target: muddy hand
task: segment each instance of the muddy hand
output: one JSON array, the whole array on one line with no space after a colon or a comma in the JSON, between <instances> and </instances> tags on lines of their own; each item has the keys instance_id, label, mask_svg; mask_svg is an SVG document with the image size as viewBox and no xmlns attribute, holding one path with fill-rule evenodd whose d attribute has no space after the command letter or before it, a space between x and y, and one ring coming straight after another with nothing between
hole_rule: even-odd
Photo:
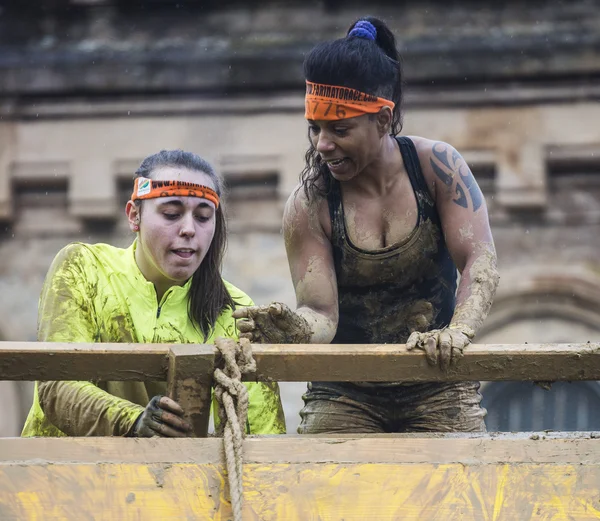
<instances>
[{"instance_id":1,"label":"muddy hand","mask_svg":"<svg viewBox=\"0 0 600 521\"><path fill-rule=\"evenodd\" d=\"M138 418L132 432L132 437L151 437L155 436L170 437L187 437L192 429L191 425L183 419L184 411L177 402L165 396L156 395L152 398L146 407L144 411Z\"/></svg>"},{"instance_id":2,"label":"muddy hand","mask_svg":"<svg viewBox=\"0 0 600 521\"><path fill-rule=\"evenodd\" d=\"M310 341L311 331L307 321L283 303L273 303L267 306L258 306L241 308L234 310L233 317L238 319L236 324L240 334L240 338L246 338L255 343L267 343L271 344L284 343L306 343Z\"/></svg>"},{"instance_id":3,"label":"muddy hand","mask_svg":"<svg viewBox=\"0 0 600 521\"><path fill-rule=\"evenodd\" d=\"M456 363L462 356L464 348L469 345L474 335L473 330L467 326L449 326L448 328L440 329L422 333L420 332L413 332L408 339L406 343L406 347L409 351L416 348L424 350L428 361L432 365L439 365L442 370L447 370L451 364Z\"/></svg>"}]
</instances>

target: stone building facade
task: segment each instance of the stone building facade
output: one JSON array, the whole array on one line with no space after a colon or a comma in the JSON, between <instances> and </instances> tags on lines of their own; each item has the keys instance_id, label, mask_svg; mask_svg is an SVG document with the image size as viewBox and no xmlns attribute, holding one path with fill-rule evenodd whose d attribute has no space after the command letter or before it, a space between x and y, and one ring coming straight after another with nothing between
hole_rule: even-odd
<instances>
[{"instance_id":1,"label":"stone building facade","mask_svg":"<svg viewBox=\"0 0 600 521\"><path fill-rule=\"evenodd\" d=\"M132 173L144 157L164 148L181 148L198 153L217 166L229 185L227 204L231 232L224 276L250 294L258 304L276 300L295 305L281 233L282 208L302 169L307 142L303 108L302 56L317 41L340 36L354 19L367 13L383 17L397 34L404 61L406 96L403 135L419 135L449 142L465 156L486 195L502 276L498 297L478 342L497 343L595 342L600 337L600 82L600 2L596 0L509 2L491 8L461 1L450 8L437 0L398 7L396 2L370 2L368 13L357 4L337 2L192 2L105 0L55 0L40 7L35 1L3 2L0 21L0 340L36 340L36 303L45 273L55 253L71 240L127 245L133 238L125 224L124 206L131 191ZM595 384L557 384L550 393L529 384L490 384L484 388L490 428L528 430L532 428L597 428L600 395ZM30 402L29 385L2 383L5 393L13 393L14 411L6 413L0 434L16 435ZM302 384L284 386L289 425L295 428Z\"/></svg>"}]
</instances>

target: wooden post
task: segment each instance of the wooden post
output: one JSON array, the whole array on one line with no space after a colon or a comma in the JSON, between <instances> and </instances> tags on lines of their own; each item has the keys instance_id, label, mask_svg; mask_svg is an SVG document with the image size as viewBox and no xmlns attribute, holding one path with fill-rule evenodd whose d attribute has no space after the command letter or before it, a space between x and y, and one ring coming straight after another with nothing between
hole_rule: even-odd
<instances>
[{"instance_id":1,"label":"wooden post","mask_svg":"<svg viewBox=\"0 0 600 521\"><path fill-rule=\"evenodd\" d=\"M208 426L210 414L212 381L214 369L214 347L210 345L184 345L172 345L169 350L168 361L167 390L169 397L178 402L185 411L185 418L193 425L193 437L206 437L208 432Z\"/></svg>"}]
</instances>

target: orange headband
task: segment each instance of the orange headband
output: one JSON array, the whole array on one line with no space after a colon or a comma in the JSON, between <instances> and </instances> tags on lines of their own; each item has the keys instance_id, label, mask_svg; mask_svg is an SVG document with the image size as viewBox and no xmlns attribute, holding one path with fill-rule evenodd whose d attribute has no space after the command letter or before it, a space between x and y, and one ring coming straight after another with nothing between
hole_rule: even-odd
<instances>
[{"instance_id":1,"label":"orange headband","mask_svg":"<svg viewBox=\"0 0 600 521\"><path fill-rule=\"evenodd\" d=\"M318 84L306 81L305 112L305 118L311 120L338 120L376 113L383 107L389 107L393 110L395 102L346 87Z\"/></svg>"},{"instance_id":2,"label":"orange headband","mask_svg":"<svg viewBox=\"0 0 600 521\"><path fill-rule=\"evenodd\" d=\"M213 189L199 184L179 181L162 181L152 180L148 178L139 177L134 180L134 190L131 197L133 201L138 200L149 199L161 197L198 197L206 199L213 202L218 209L219 205L219 196Z\"/></svg>"}]
</instances>

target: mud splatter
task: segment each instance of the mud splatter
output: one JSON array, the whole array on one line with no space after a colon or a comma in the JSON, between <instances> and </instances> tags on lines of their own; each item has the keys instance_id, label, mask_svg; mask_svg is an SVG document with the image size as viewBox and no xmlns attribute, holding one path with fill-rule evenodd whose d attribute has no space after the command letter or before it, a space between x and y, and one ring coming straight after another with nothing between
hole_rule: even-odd
<instances>
[{"instance_id":1,"label":"mud splatter","mask_svg":"<svg viewBox=\"0 0 600 521\"><path fill-rule=\"evenodd\" d=\"M321 225L320 214L327 214L327 204L326 200L320 197L314 197L309 200L303 190L297 187L289 198L286 204L283 221L284 241L287 248L293 247L298 240L298 236L308 232L312 238L323 244L327 243L327 238L324 234L323 226Z\"/></svg>"},{"instance_id":2,"label":"mud splatter","mask_svg":"<svg viewBox=\"0 0 600 521\"><path fill-rule=\"evenodd\" d=\"M238 324L239 331L245 338L249 338L252 342L277 344L288 343L309 343L312 336L312 330L305 317L290 309L286 304L274 302L269 305L249 307L238 311L233 315L242 320Z\"/></svg>"},{"instance_id":3,"label":"mud splatter","mask_svg":"<svg viewBox=\"0 0 600 521\"><path fill-rule=\"evenodd\" d=\"M170 469L172 465L167 464L165 465L156 465L148 466L148 469L154 478L155 481L158 488L163 488L166 474Z\"/></svg>"},{"instance_id":4,"label":"mud splatter","mask_svg":"<svg viewBox=\"0 0 600 521\"><path fill-rule=\"evenodd\" d=\"M328 219L327 201L317 196L308 201L303 190L296 190L288 200L284 216L284 239L297 299L298 310L280 317L279 325L287 330L285 336L278 335L270 326L268 317L259 318L259 322L254 321L259 331L253 332L253 341L267 342L266 335L273 339L267 341L272 343L308 343L312 342L327 343L333 338L337 325L337 305L333 306L331 311L316 311L312 305L316 302L335 302L337 298L336 278L332 260L326 259L324 255L313 255L307 258L304 252L298 248L308 240L315 240L320 244L326 246L329 240L319 215L324 212ZM290 324L282 320L287 317ZM280 337L278 341L273 340Z\"/></svg>"},{"instance_id":5,"label":"mud splatter","mask_svg":"<svg viewBox=\"0 0 600 521\"><path fill-rule=\"evenodd\" d=\"M457 306L452 320L452 324L465 324L477 332L490 311L500 278L497 266L497 258L493 244L487 243L481 243L475 247L479 253L471 264L468 270L463 271L461 283L461 288L457 297Z\"/></svg>"},{"instance_id":6,"label":"mud splatter","mask_svg":"<svg viewBox=\"0 0 600 521\"><path fill-rule=\"evenodd\" d=\"M344 204L344 210L346 225L346 230L351 243L362 249L374 251L402 244L411 234L417 225L418 221L418 208L407 209L404 215L399 215L395 212L388 209L381 209L380 219L383 225L383 229L378 229L365 221L365 210L360 208L354 203Z\"/></svg>"},{"instance_id":7,"label":"mud splatter","mask_svg":"<svg viewBox=\"0 0 600 521\"><path fill-rule=\"evenodd\" d=\"M302 423L298 430L299 434L378 433L421 432L485 432L484 418L486 411L480 407L481 397L478 382L419 383L410 385L396 384L385 392L381 393L381 385L375 385L338 382L312 382L304 398L305 406L301 411Z\"/></svg>"},{"instance_id":8,"label":"mud splatter","mask_svg":"<svg viewBox=\"0 0 600 521\"><path fill-rule=\"evenodd\" d=\"M340 309L350 321L343 326L350 333L358 323L373 343L404 343L412 331L424 331L432 327L438 327L439 312L445 294L453 294L453 288L447 287L441 274L440 264L436 259L440 235L439 228L426 219L403 244L387 251L373 252L359 251L344 243L340 249L342 269L338 275ZM418 282L429 278L433 284L428 293L428 298L424 299Z\"/></svg>"},{"instance_id":9,"label":"mud splatter","mask_svg":"<svg viewBox=\"0 0 600 521\"><path fill-rule=\"evenodd\" d=\"M467 222L460 228L459 229L459 239L462 244L465 240L469 241L473 239L474 235L473 227L471 223Z\"/></svg>"},{"instance_id":10,"label":"mud splatter","mask_svg":"<svg viewBox=\"0 0 600 521\"><path fill-rule=\"evenodd\" d=\"M337 326L337 306L335 306L335 315L330 317L301 304L305 302L326 302L337 299L336 275L333 265L320 256L314 255L309 258L304 276L294 284L298 303L300 307L295 311L306 320L311 332L310 337L306 339L306 343L329 343L335 334Z\"/></svg>"}]
</instances>

